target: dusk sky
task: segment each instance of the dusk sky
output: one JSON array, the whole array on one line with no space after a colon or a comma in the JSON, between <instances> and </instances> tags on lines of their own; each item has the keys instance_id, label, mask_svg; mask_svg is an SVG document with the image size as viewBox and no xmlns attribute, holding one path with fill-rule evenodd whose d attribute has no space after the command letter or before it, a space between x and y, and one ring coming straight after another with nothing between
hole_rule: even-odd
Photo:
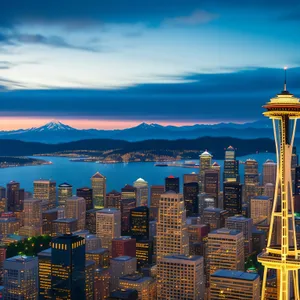
<instances>
[{"instance_id":1,"label":"dusk sky","mask_svg":"<svg viewBox=\"0 0 300 300\"><path fill-rule=\"evenodd\" d=\"M141 122L153 122L163 124L182 124L255 121L261 118L261 106L283 88L283 67L288 66L288 90L300 97L300 34L300 0L255 0L251 1L229 0L148 0L84 0L43 1L37 0L11 0L1 2L0 17L0 130L23 128L41 125L54 118L78 128L121 128L133 126Z\"/></svg>"}]
</instances>

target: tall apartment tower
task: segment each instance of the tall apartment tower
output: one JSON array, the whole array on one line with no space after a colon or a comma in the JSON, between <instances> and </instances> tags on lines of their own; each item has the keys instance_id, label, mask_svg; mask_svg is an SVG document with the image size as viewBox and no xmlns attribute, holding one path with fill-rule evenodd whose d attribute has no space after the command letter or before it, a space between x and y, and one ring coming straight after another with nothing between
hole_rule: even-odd
<instances>
[{"instance_id":1,"label":"tall apartment tower","mask_svg":"<svg viewBox=\"0 0 300 300\"><path fill-rule=\"evenodd\" d=\"M158 218L158 214L159 204L161 196L165 191L165 187L162 185L152 185L150 188L150 218L152 219L156 219Z\"/></svg>"},{"instance_id":2,"label":"tall apartment tower","mask_svg":"<svg viewBox=\"0 0 300 300\"><path fill-rule=\"evenodd\" d=\"M230 217L225 220L225 227L229 229L236 230L238 230L242 232L244 237L244 251L245 257L248 257L252 252L252 233L253 221L251 218L247 218L243 216L232 216L234 217Z\"/></svg>"},{"instance_id":3,"label":"tall apartment tower","mask_svg":"<svg viewBox=\"0 0 300 300\"><path fill-rule=\"evenodd\" d=\"M240 161L236 160L236 156L235 149L231 146L229 146L225 151L224 170L223 177L223 181L226 182L233 182L231 181L239 182L240 178L239 177L239 162Z\"/></svg>"},{"instance_id":4,"label":"tall apartment tower","mask_svg":"<svg viewBox=\"0 0 300 300\"><path fill-rule=\"evenodd\" d=\"M136 189L136 205L139 206L148 206L148 195L149 193L148 182L141 178L140 178L136 180L133 185Z\"/></svg>"},{"instance_id":5,"label":"tall apartment tower","mask_svg":"<svg viewBox=\"0 0 300 300\"><path fill-rule=\"evenodd\" d=\"M166 192L171 191L176 192L174 193L179 193L180 191L180 182L179 177L175 177L172 175L171 175L165 178L165 190Z\"/></svg>"},{"instance_id":6,"label":"tall apartment tower","mask_svg":"<svg viewBox=\"0 0 300 300\"><path fill-rule=\"evenodd\" d=\"M53 239L51 243L52 252L51 257L51 286L53 299L85 299L85 242L84 238L71 234L67 234Z\"/></svg>"},{"instance_id":7,"label":"tall apartment tower","mask_svg":"<svg viewBox=\"0 0 300 300\"><path fill-rule=\"evenodd\" d=\"M199 191L199 186L198 182L187 182L189 183L184 183L183 193L184 197L185 207L187 216L192 216L198 214L199 208L199 197L198 199Z\"/></svg>"},{"instance_id":8,"label":"tall apartment tower","mask_svg":"<svg viewBox=\"0 0 300 300\"><path fill-rule=\"evenodd\" d=\"M84 198L82 197L73 196L67 199L66 200L65 213L65 217L68 218L74 218L78 220L77 226L78 230L83 230L85 229L86 219L86 202Z\"/></svg>"},{"instance_id":9,"label":"tall apartment tower","mask_svg":"<svg viewBox=\"0 0 300 300\"><path fill-rule=\"evenodd\" d=\"M34 198L42 200L42 209L43 211L51 209L56 207L56 182L51 180L35 180L34 183Z\"/></svg>"},{"instance_id":10,"label":"tall apartment tower","mask_svg":"<svg viewBox=\"0 0 300 300\"><path fill-rule=\"evenodd\" d=\"M211 169L212 163L212 157L213 157L208 151L204 151L199 157L199 186L200 192L204 192L204 177L205 171Z\"/></svg>"},{"instance_id":11,"label":"tall apartment tower","mask_svg":"<svg viewBox=\"0 0 300 300\"><path fill-rule=\"evenodd\" d=\"M208 281L211 274L220 269L237 270L244 271L244 237L242 232L237 230L231 230L227 228L222 228L214 231L208 234L207 253L207 265L209 272L208 277Z\"/></svg>"},{"instance_id":12,"label":"tall apartment tower","mask_svg":"<svg viewBox=\"0 0 300 300\"><path fill-rule=\"evenodd\" d=\"M20 189L20 183L14 181L10 181L7 185L7 196L6 194L7 202L7 209L8 211L19 212L23 210L24 193L24 189Z\"/></svg>"},{"instance_id":13,"label":"tall apartment tower","mask_svg":"<svg viewBox=\"0 0 300 300\"><path fill-rule=\"evenodd\" d=\"M286 300L293 298L300 299L299 290L299 281L298 276L300 267L299 250L297 247L294 210L293 195L292 173L293 147L296 130L296 123L300 116L300 103L298 98L288 92L286 88L286 79L283 91L275 97L270 100L264 107L267 111L263 114L272 120L274 129L274 136L278 166L277 171L277 177L272 212L267 245L266 249L258 256L258 260L264 267L264 271L262 287L262 299L265 299L265 293L267 286L267 277L270 270L276 270L277 274L277 299ZM272 242L272 236L276 227L276 235L281 238L275 246ZM279 222L280 226L276 226Z\"/></svg>"},{"instance_id":14,"label":"tall apartment tower","mask_svg":"<svg viewBox=\"0 0 300 300\"><path fill-rule=\"evenodd\" d=\"M174 299L179 299L203 300L205 287L204 280L204 264L202 256L189 256L172 254L165 256L162 258L157 267L157 300Z\"/></svg>"},{"instance_id":15,"label":"tall apartment tower","mask_svg":"<svg viewBox=\"0 0 300 300\"><path fill-rule=\"evenodd\" d=\"M81 187L83 188L78 188L76 191L76 195L77 197L81 197L85 199L86 207L86 211L93 209L93 190L91 188L87 187Z\"/></svg>"},{"instance_id":16,"label":"tall apartment tower","mask_svg":"<svg viewBox=\"0 0 300 300\"><path fill-rule=\"evenodd\" d=\"M268 159L263 165L263 186L265 186L267 184L272 183L274 186L276 183L276 178L277 168L277 164L272 160Z\"/></svg>"},{"instance_id":17,"label":"tall apartment tower","mask_svg":"<svg viewBox=\"0 0 300 300\"><path fill-rule=\"evenodd\" d=\"M141 206L130 210L130 222L129 220L130 228L130 236L138 241L139 240L145 240L149 239L149 208L145 206Z\"/></svg>"},{"instance_id":18,"label":"tall apartment tower","mask_svg":"<svg viewBox=\"0 0 300 300\"><path fill-rule=\"evenodd\" d=\"M252 197L258 196L259 178L258 166L258 162L256 160L252 159L247 159L245 163L244 180L245 203L250 204L250 201Z\"/></svg>"},{"instance_id":19,"label":"tall apartment tower","mask_svg":"<svg viewBox=\"0 0 300 300\"><path fill-rule=\"evenodd\" d=\"M4 290L3 299L13 299L20 300L27 299L38 300L38 257L16 256L7 259L4 262Z\"/></svg>"},{"instance_id":20,"label":"tall apartment tower","mask_svg":"<svg viewBox=\"0 0 300 300\"><path fill-rule=\"evenodd\" d=\"M94 208L98 209L101 208L105 207L106 201L106 177L104 176L98 172L94 174L91 179L91 183L93 192L93 202Z\"/></svg>"},{"instance_id":21,"label":"tall apartment tower","mask_svg":"<svg viewBox=\"0 0 300 300\"><path fill-rule=\"evenodd\" d=\"M218 199L219 201L220 183L220 171L215 169L204 170L204 192L210 197L214 199L214 207L218 208L219 206Z\"/></svg>"},{"instance_id":22,"label":"tall apartment tower","mask_svg":"<svg viewBox=\"0 0 300 300\"><path fill-rule=\"evenodd\" d=\"M112 253L112 240L115 238L119 238L121 235L121 214L119 210L115 209L102 209L104 210L97 211L96 214L96 233L97 235L101 240L102 247L105 248L109 249L110 253Z\"/></svg>"},{"instance_id":23,"label":"tall apartment tower","mask_svg":"<svg viewBox=\"0 0 300 300\"><path fill-rule=\"evenodd\" d=\"M58 206L63 207L65 207L65 203L68 198L72 197L73 193L72 192L73 188L72 185L69 184L65 182L65 183L60 184L58 187Z\"/></svg>"},{"instance_id":24,"label":"tall apartment tower","mask_svg":"<svg viewBox=\"0 0 300 300\"><path fill-rule=\"evenodd\" d=\"M229 181L228 182L224 182L223 191L223 208L228 211L231 216L233 216L237 214L242 214L242 208L243 202L242 204L243 190L243 186L239 182Z\"/></svg>"},{"instance_id":25,"label":"tall apartment tower","mask_svg":"<svg viewBox=\"0 0 300 300\"><path fill-rule=\"evenodd\" d=\"M189 251L188 246L188 237L186 221L186 212L184 207L183 194L178 194L170 191L161 195L159 210L159 216L157 224L157 233L156 248L157 260L161 259L163 256L171 254L185 254L187 255Z\"/></svg>"}]
</instances>

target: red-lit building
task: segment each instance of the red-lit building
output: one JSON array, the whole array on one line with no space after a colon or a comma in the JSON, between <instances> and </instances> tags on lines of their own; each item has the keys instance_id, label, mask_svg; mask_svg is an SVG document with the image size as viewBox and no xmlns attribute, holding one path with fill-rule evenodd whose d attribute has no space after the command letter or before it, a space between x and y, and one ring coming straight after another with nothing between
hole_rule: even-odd
<instances>
[{"instance_id":1,"label":"red-lit building","mask_svg":"<svg viewBox=\"0 0 300 300\"><path fill-rule=\"evenodd\" d=\"M135 257L136 255L136 240L129 237L121 237L119 238L114 238L112 241L112 258L118 257L121 256L128 256Z\"/></svg>"}]
</instances>

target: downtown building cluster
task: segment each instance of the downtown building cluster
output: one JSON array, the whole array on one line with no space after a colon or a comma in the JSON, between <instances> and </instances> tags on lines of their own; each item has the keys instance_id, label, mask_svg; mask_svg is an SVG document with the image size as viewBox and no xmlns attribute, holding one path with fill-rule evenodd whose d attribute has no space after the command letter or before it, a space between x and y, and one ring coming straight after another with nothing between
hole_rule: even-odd
<instances>
[{"instance_id":1,"label":"downtown building cluster","mask_svg":"<svg viewBox=\"0 0 300 300\"><path fill-rule=\"evenodd\" d=\"M0 188L0 231L1 237L0 266L1 293L5 299L138 299L147 300L162 299L242 299L260 299L262 270L255 257L265 248L270 223L277 167L275 162L268 160L263 164L261 175L257 161L250 159L240 163L236 158L236 150L230 146L225 151L224 167L217 164L209 152L205 151L200 155L199 172L186 174L182 178L171 176L165 178L164 184L150 186L141 177L131 185L126 185L119 191L106 192L106 177L97 172L91 179L91 186L74 188L70 183L58 184L51 180L37 180L33 182L33 194L24 191L18 182L9 182L6 187ZM8 258L7 247L42 235L52 237L48 248L36 252L34 256L27 256L22 253ZM296 212L300 212L297 205L300 195L300 169L295 149L291 164ZM270 274L267 281L267 299L276 299L277 282L275 274ZM300 218L296 218L296 228L300 229ZM244 170L242 177L240 170L243 166ZM274 239L281 239L274 234Z\"/></svg>"}]
</instances>

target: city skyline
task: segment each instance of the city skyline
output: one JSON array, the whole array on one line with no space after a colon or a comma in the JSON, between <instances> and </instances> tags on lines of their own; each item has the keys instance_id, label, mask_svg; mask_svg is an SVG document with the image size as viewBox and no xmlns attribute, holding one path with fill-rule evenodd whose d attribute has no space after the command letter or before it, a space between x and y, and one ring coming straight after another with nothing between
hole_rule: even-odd
<instances>
[{"instance_id":1,"label":"city skyline","mask_svg":"<svg viewBox=\"0 0 300 300\"><path fill-rule=\"evenodd\" d=\"M226 5L221 1L199 3L194 0L169 2L169 0L145 2L129 1L126 5L115 1L88 1L82 6L79 1L65 1L63 10L57 0L43 5L32 0L25 5L20 1L4 4L0 14L0 95L3 105L0 115L7 128L23 127L24 123L31 127L38 126L42 119L54 119L66 120L75 127L124 128L143 121L156 123L181 124L255 121L262 118L258 112L264 101L275 93L283 81L282 67L289 66L288 85L296 94L300 88L297 78L300 74L298 48L300 42L297 30L297 1L289 0L284 5L279 1L253 1L240 5L238 1L233 0ZM242 114L243 106L253 104Z\"/></svg>"}]
</instances>

